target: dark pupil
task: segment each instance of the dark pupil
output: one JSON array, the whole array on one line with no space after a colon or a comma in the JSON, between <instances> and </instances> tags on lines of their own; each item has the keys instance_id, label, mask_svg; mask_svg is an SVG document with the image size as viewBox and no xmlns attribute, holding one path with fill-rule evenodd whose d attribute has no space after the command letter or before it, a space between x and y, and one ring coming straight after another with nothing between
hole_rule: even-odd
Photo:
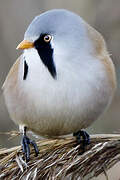
<instances>
[{"instance_id":1,"label":"dark pupil","mask_svg":"<svg viewBox=\"0 0 120 180\"><path fill-rule=\"evenodd\" d=\"M49 40L49 36L45 36L45 40Z\"/></svg>"}]
</instances>

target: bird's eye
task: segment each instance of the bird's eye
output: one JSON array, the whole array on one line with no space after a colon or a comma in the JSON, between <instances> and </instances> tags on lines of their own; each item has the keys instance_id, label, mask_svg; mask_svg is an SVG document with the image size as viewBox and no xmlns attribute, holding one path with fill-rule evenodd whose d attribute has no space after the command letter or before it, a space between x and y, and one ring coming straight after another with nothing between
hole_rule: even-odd
<instances>
[{"instance_id":1,"label":"bird's eye","mask_svg":"<svg viewBox=\"0 0 120 180\"><path fill-rule=\"evenodd\" d=\"M52 37L51 35L45 35L44 37L44 41L47 43L51 41Z\"/></svg>"}]
</instances>

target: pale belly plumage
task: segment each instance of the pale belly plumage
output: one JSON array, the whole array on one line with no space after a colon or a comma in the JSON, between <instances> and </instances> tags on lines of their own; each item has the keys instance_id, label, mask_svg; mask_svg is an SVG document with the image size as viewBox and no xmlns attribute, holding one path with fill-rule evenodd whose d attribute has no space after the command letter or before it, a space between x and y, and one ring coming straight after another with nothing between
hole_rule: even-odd
<instances>
[{"instance_id":1,"label":"pale belly plumage","mask_svg":"<svg viewBox=\"0 0 120 180\"><path fill-rule=\"evenodd\" d=\"M55 67L62 67L58 69L57 79L53 79L50 75L48 71L44 66L40 60L33 63L32 60L29 64L29 69L27 79L23 81L23 61L21 61L19 72L19 76L17 84L10 93L4 91L5 98L8 109L12 119L18 124L23 126L27 126L29 130L33 131L37 134L44 136L55 136L69 134L71 133L87 127L101 115L104 111L110 102L112 98L113 92L112 87L110 87L108 78L104 70L103 65L98 62L92 65L92 69L88 62L81 67L82 64L76 65L71 63L71 67L68 63L64 64L64 69L58 62Z\"/></svg>"}]
</instances>

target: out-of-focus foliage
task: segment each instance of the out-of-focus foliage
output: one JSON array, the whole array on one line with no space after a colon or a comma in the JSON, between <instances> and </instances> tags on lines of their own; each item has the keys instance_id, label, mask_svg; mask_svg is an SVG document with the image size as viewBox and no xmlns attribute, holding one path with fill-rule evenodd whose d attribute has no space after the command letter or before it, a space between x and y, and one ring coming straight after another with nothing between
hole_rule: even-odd
<instances>
[{"instance_id":1,"label":"out-of-focus foliage","mask_svg":"<svg viewBox=\"0 0 120 180\"><path fill-rule=\"evenodd\" d=\"M57 8L65 8L77 13L83 17L87 22L93 26L102 33L106 40L108 46L109 52L116 66L117 75L119 80L120 68L120 60L119 62L120 54L120 0L108 0L104 1L104 0L99 1L95 0L75 0L77 1L69 0L33 0L12 0L8 1L0 0L0 86L1 86L11 66L16 59L20 54L21 52L16 51L16 47L21 40L23 39L24 33L27 27L33 18L37 15L47 10ZM116 96L110 108L104 116L99 120L94 123L89 130L92 133L105 133L119 131L120 121L119 122L120 112L120 94L118 89ZM2 95L0 95L0 131L7 131L12 130L16 128L10 119L4 103ZM14 141L6 141L7 138L4 138L4 136L0 136L0 144L7 146L11 146Z\"/></svg>"}]
</instances>

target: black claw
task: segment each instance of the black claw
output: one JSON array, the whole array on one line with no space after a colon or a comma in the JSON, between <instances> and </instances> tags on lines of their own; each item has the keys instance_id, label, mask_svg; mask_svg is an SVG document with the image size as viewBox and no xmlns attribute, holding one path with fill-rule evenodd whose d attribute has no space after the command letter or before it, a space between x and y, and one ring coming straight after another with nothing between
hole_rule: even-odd
<instances>
[{"instance_id":1,"label":"black claw","mask_svg":"<svg viewBox=\"0 0 120 180\"><path fill-rule=\"evenodd\" d=\"M22 152L25 153L26 152L26 148L23 136L21 142L22 148Z\"/></svg>"},{"instance_id":2,"label":"black claw","mask_svg":"<svg viewBox=\"0 0 120 180\"><path fill-rule=\"evenodd\" d=\"M38 157L39 151L37 145L35 142L35 141L30 140L30 144L34 147L36 157L37 155Z\"/></svg>"},{"instance_id":3,"label":"black claw","mask_svg":"<svg viewBox=\"0 0 120 180\"><path fill-rule=\"evenodd\" d=\"M27 163L30 159L30 150L29 143L30 145L29 140L29 138L27 136L25 137L24 138L26 149L26 150L25 154L26 158Z\"/></svg>"},{"instance_id":4,"label":"black claw","mask_svg":"<svg viewBox=\"0 0 120 180\"><path fill-rule=\"evenodd\" d=\"M87 146L90 142L90 137L88 133L82 130L79 131L74 133L73 132L73 136L75 136L77 140L78 145L79 144L82 144L84 149L86 145Z\"/></svg>"},{"instance_id":5,"label":"black claw","mask_svg":"<svg viewBox=\"0 0 120 180\"><path fill-rule=\"evenodd\" d=\"M22 143L22 152L24 153L26 162L28 162L30 159L30 145L32 145L33 146L35 151L35 155L37 156L39 152L38 148L35 142L35 141L30 140L25 134L24 134L22 138L21 145Z\"/></svg>"}]
</instances>

